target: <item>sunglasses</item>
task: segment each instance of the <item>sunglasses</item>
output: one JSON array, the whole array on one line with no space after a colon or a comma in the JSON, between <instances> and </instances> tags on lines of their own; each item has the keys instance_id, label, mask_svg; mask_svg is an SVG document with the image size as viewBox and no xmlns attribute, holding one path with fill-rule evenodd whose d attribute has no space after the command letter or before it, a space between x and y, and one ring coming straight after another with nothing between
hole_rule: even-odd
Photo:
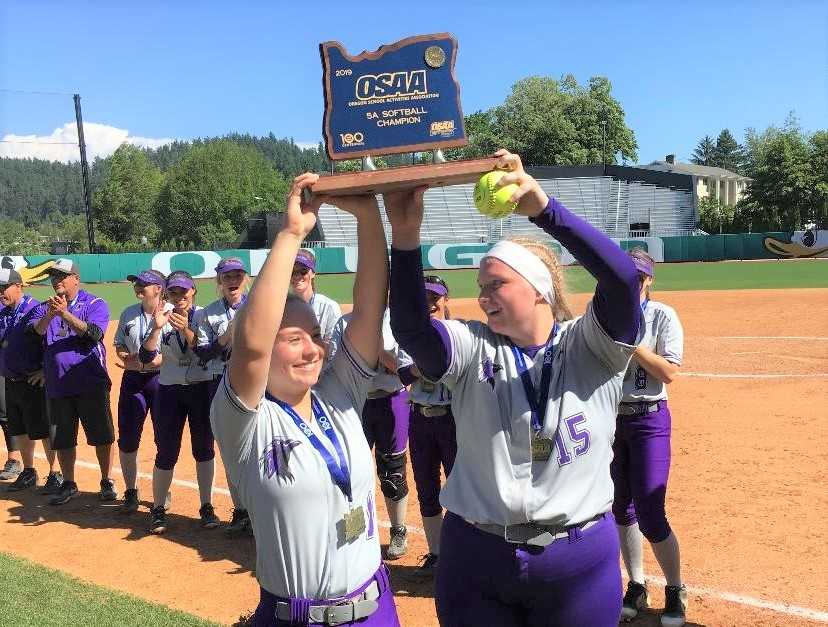
<instances>
[{"instance_id":1,"label":"sunglasses","mask_svg":"<svg viewBox=\"0 0 828 627\"><path fill-rule=\"evenodd\" d=\"M304 276L308 274L310 270L306 267L303 266L299 268L294 268L292 272L292 276Z\"/></svg>"}]
</instances>

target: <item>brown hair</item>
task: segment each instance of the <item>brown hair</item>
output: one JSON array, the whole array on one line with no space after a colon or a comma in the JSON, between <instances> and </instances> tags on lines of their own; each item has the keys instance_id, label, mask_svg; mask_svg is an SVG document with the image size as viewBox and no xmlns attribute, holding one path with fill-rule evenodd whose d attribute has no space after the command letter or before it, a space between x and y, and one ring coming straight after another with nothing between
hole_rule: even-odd
<instances>
[{"instance_id":1,"label":"brown hair","mask_svg":"<svg viewBox=\"0 0 828 627\"><path fill-rule=\"evenodd\" d=\"M555 297L555 301L551 306L555 320L560 322L570 320L574 317L568 302L568 293L562 267L555 253L549 245L544 241L536 238L524 236L513 236L506 239L525 248L539 258L549 271L552 278Z\"/></svg>"}]
</instances>

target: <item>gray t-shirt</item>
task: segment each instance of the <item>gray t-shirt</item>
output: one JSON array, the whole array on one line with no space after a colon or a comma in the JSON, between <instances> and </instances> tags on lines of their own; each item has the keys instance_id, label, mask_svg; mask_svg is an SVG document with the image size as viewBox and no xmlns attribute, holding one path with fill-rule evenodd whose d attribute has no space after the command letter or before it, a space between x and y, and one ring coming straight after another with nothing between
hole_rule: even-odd
<instances>
[{"instance_id":1,"label":"gray t-shirt","mask_svg":"<svg viewBox=\"0 0 828 627\"><path fill-rule=\"evenodd\" d=\"M441 505L470 521L506 525L531 521L563 525L580 523L609 510L613 499L613 484L609 473L617 409L621 396L621 383L634 346L613 341L600 326L590 305L583 317L561 324L553 344L554 355L548 402L542 435L556 441L548 460L533 462L531 450L531 412L508 337L496 334L481 322L442 321L451 341L450 366L441 381L452 390L452 410L456 421L458 449L454 467L440 495ZM539 385L544 353L542 349L533 359L523 354L536 389Z\"/></svg>"},{"instance_id":2,"label":"gray t-shirt","mask_svg":"<svg viewBox=\"0 0 828 627\"><path fill-rule=\"evenodd\" d=\"M644 336L640 344L676 365L681 365L683 354L683 328L676 312L673 308L660 302L648 301L643 313ZM647 373L633 356L624 378L622 402L651 402L668 398L666 384Z\"/></svg>"},{"instance_id":3,"label":"gray t-shirt","mask_svg":"<svg viewBox=\"0 0 828 627\"><path fill-rule=\"evenodd\" d=\"M352 490L352 504L333 481L323 458L288 414L276 403L263 398L256 409L247 408L232 390L226 375L214 398L211 411L211 423L230 481L236 486L250 514L256 539L257 579L263 588L278 596L325 599L344 595L368 580L380 566L381 560L375 501L374 460L364 435L360 416L373 372L345 340L329 366L323 372L312 392L322 405L339 439L350 469ZM355 540L345 541L343 518L346 512L361 505L366 527ZM333 446L314 419L310 427L334 459L338 458Z\"/></svg>"}]
</instances>

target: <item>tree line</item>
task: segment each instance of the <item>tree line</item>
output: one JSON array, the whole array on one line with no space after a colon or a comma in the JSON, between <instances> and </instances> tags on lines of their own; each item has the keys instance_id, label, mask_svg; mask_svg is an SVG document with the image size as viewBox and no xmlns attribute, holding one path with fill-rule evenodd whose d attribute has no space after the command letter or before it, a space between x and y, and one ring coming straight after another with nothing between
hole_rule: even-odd
<instances>
[{"instance_id":1,"label":"tree line","mask_svg":"<svg viewBox=\"0 0 828 627\"><path fill-rule=\"evenodd\" d=\"M757 231L787 231L800 230L810 225L828 230L828 131L822 130L811 133L805 132L794 114L790 114L781 127L770 126L762 132L749 127L745 133L745 143L740 146L728 129L721 130L715 142L708 135L701 139L693 153L691 160L695 164L722 168L752 178L743 197L734 205L727 205L711 196L699 201L699 228L712 233L733 233Z\"/></svg>"},{"instance_id":2,"label":"tree line","mask_svg":"<svg viewBox=\"0 0 828 627\"><path fill-rule=\"evenodd\" d=\"M174 142L157 149L143 149L124 144L111 157L95 160L90 167L93 212L99 251L112 252L158 249L218 248L236 241L252 215L282 210L291 177L303 171L327 172L332 168L321 143L314 147L299 147L292 139L232 134L221 137ZM445 151L448 159L471 158L490 154L501 145L519 153L527 165L570 165L636 163L638 148L634 132L626 125L624 108L613 96L610 80L594 76L584 86L568 74L559 79L536 75L517 81L502 104L464 117L469 145ZM705 136L691 157L694 163L722 167L754 179L744 199L736 207L726 207L709 198L700 203L700 227L707 231L792 230L811 220L825 226L828 209L828 131L807 134L792 116L779 128L772 126L761 132L748 128L744 145L740 145L726 128L715 139ZM39 160L0 159L0 252L12 254L45 252L53 239L74 240L86 249L80 166ZM395 155L374 159L379 168L431 160L430 152L411 155ZM336 162L336 171L358 170L359 160Z\"/></svg>"}]
</instances>

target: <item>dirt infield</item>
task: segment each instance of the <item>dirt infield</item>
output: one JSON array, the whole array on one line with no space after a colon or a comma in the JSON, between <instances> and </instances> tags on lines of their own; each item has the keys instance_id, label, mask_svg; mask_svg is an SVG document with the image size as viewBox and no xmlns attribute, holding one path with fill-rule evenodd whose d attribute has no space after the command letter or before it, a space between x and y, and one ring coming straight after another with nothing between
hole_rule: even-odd
<instances>
[{"instance_id":1,"label":"dirt infield","mask_svg":"<svg viewBox=\"0 0 828 627\"><path fill-rule=\"evenodd\" d=\"M828 622L828 546L825 541L825 521L828 517L828 321L828 289L811 290L678 292L659 293L655 297L677 308L687 335L683 375L670 389L673 418L673 463L668 503L671 524L680 540L685 578L690 590L689 625L810 625ZM201 531L197 524L198 499L187 434L176 473L170 531L162 537L149 536L147 511L128 517L96 502L97 476L92 448L79 447L78 484L85 493L62 508L49 507L37 494L0 493L0 549L89 580L227 624L254 607L258 601L253 540L226 540L220 531ZM431 583L417 580L416 559L426 551L415 497L409 505L410 552L402 561L390 564L403 626L414 627L436 625ZM150 473L155 452L148 421L140 454L140 471ZM454 301L451 306L454 317L478 317L475 301ZM220 517L229 518L230 498L223 489L213 499ZM653 605L659 607L663 599L659 584L651 584ZM151 484L145 476L139 483L144 500L150 495ZM638 625L658 625L655 613L640 619ZM110 364L116 391L123 370ZM648 551L647 574L659 571ZM582 312L587 296L574 297L576 309ZM217 487L227 489L222 470L217 470ZM106 338L111 346L112 324Z\"/></svg>"}]
</instances>

